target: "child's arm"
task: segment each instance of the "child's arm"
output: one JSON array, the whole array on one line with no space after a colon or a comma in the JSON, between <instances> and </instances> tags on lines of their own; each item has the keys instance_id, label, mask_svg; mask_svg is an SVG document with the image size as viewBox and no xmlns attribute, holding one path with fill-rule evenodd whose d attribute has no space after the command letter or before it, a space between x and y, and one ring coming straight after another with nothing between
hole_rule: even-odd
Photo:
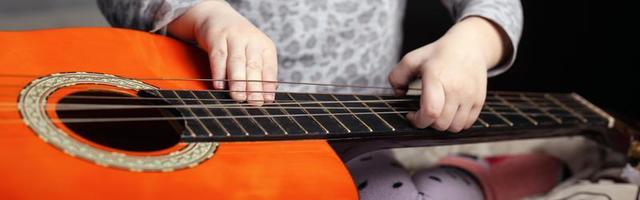
<instances>
[{"instance_id":1,"label":"child's arm","mask_svg":"<svg viewBox=\"0 0 640 200\"><path fill-rule=\"evenodd\" d=\"M243 92L231 92L231 98L240 101L248 100L250 104L258 105L275 100L274 93L265 93L261 91L275 91L277 76L277 58L275 45L269 38L223 0L98 0L99 7L112 25L116 27L123 27L155 32L167 32L171 35L184 40L197 42L202 49L206 50L209 54L213 79L228 79L229 90ZM225 81L214 81L212 86L216 89L225 89ZM247 80L256 80L248 83ZM257 82L263 80L268 82Z\"/></svg>"},{"instance_id":2,"label":"child's arm","mask_svg":"<svg viewBox=\"0 0 640 200\"><path fill-rule=\"evenodd\" d=\"M456 132L470 127L478 118L485 100L488 70L491 75L498 74L510 66L515 55L515 49L522 27L522 12L519 0L450 0L443 3L457 16L453 16L459 21L446 34L436 41L413 51L407 54L389 75L389 82L396 90L396 95L404 95L409 82L416 77L422 77L422 88L421 105L418 111L409 113L407 117L416 127L423 128L430 126L438 130ZM504 64L494 70L489 69Z\"/></svg>"}]
</instances>

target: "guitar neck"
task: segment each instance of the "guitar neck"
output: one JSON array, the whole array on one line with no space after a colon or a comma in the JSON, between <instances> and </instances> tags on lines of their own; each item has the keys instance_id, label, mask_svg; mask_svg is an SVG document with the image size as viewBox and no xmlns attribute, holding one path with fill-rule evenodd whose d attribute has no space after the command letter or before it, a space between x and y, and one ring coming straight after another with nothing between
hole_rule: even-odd
<instances>
[{"instance_id":1,"label":"guitar neck","mask_svg":"<svg viewBox=\"0 0 640 200\"><path fill-rule=\"evenodd\" d=\"M160 97L169 104L178 105L176 111L185 119L186 128L180 139L186 142L234 141L293 140L305 139L352 140L372 140L377 139L410 140L421 139L441 143L479 142L491 140L557 136L593 130L604 130L613 126L613 118L578 95L574 94L531 93L513 92L488 92L485 104L478 119L471 128L456 134L440 132L430 128L420 129L413 127L404 117L408 111L416 111L419 107L419 96L397 97L387 96L277 92L275 102L258 107L232 101L227 92L174 90L144 90L139 95Z\"/></svg>"}]
</instances>

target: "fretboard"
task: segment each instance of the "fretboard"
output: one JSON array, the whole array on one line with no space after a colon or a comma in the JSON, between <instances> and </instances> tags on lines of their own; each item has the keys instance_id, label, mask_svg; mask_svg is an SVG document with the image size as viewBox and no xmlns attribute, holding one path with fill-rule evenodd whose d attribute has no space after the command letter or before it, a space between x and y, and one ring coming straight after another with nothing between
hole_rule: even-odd
<instances>
[{"instance_id":1,"label":"fretboard","mask_svg":"<svg viewBox=\"0 0 640 200\"><path fill-rule=\"evenodd\" d=\"M149 90L140 92L163 98L170 105L177 105L177 110L186 123L186 128L181 140L194 142L203 141L248 141L314 139L357 139L395 137L442 137L442 133L430 128L418 129L412 126L405 118L406 112L418 110L419 106L419 96L396 97L390 96L331 94L277 92L275 102L259 107L232 101L227 92L174 90ZM489 92L480 116L471 128L455 135L476 134L480 132L503 132L507 130L547 130L552 128L577 129L594 129L605 128L612 123L611 118L603 112L576 94L525 93L513 92Z\"/></svg>"}]
</instances>

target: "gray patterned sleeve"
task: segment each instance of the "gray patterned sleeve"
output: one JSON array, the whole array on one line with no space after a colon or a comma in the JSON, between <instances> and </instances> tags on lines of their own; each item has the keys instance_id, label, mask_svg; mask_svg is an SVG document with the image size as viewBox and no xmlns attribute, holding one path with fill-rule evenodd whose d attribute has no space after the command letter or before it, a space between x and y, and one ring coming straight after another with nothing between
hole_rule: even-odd
<instances>
[{"instance_id":1,"label":"gray patterned sleeve","mask_svg":"<svg viewBox=\"0 0 640 200\"><path fill-rule=\"evenodd\" d=\"M444 5L449 11L453 18L458 21L470 16L479 16L490 20L502 28L510 40L512 52L509 58L500 66L498 66L489 71L489 76L494 76L505 72L513 63L515 59L519 40L521 36L523 25L523 15L522 6L520 0L441 0Z\"/></svg>"},{"instance_id":2,"label":"gray patterned sleeve","mask_svg":"<svg viewBox=\"0 0 640 200\"><path fill-rule=\"evenodd\" d=\"M107 20L112 26L117 27L136 29L164 34L166 33L166 26L172 21L181 15L186 11L186 10L203 0L97 0L98 6Z\"/></svg>"}]
</instances>

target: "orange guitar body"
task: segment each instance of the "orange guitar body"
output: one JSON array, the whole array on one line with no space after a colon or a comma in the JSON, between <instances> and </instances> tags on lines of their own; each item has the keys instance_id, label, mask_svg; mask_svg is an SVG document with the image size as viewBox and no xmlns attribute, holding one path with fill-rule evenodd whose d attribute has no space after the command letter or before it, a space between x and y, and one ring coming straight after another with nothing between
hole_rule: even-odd
<instances>
[{"instance_id":1,"label":"orange guitar body","mask_svg":"<svg viewBox=\"0 0 640 200\"><path fill-rule=\"evenodd\" d=\"M275 142L234 142L220 143L213 156L193 167L167 172L138 172L102 166L70 155L42 140L25 123L0 123L0 199L357 199L357 191L348 171L326 140L315 140ZM94 72L134 78L138 77L155 78L171 77L190 78L205 78L210 77L207 55L197 48L166 37L137 31L105 28L80 28L18 32L0 32L0 74L36 75L32 78L0 76L0 95L3 103L15 103L23 87L39 76L64 72ZM158 88L187 89L208 89L208 83L189 81L143 81ZM0 111L0 121L22 119L18 109ZM148 153L158 154L169 153L164 151Z\"/></svg>"}]
</instances>

